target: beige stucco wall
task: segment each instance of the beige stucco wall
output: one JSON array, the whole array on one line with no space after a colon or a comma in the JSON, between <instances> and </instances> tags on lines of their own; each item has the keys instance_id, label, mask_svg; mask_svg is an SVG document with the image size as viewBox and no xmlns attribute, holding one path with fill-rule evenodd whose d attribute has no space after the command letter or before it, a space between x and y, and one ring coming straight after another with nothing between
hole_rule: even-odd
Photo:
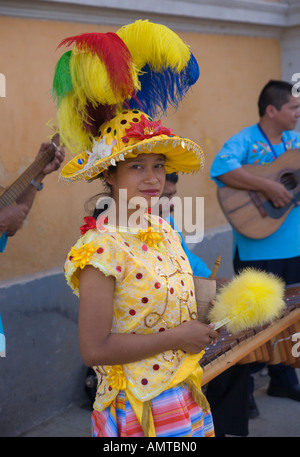
<instances>
[{"instance_id":1,"label":"beige stucco wall","mask_svg":"<svg viewBox=\"0 0 300 457\"><path fill-rule=\"evenodd\" d=\"M199 175L180 177L179 196L205 196L205 229L216 227L226 222L217 204L215 186L209 177L209 168L215 154L229 136L245 126L257 121L256 101L261 87L271 78L280 78L280 47L277 39L222 35L205 35L179 32L180 36L189 43L199 63L201 74L198 82L176 113L170 113L163 123L182 136L187 136L202 145L206 156L205 170ZM0 98L0 130L1 134L0 165L0 184L7 187L22 173L35 157L41 142L45 141L51 132L46 123L55 117L55 107L51 99L50 92L55 64L64 50L55 51L58 44L65 37L85 32L99 32L114 31L118 28L92 25L0 17L0 72L6 77L6 98ZM70 245L77 239L84 212L83 206L88 197L98 192L98 184L79 183L67 185L58 181L58 173L45 178L45 188L38 195L22 230L9 240L7 247L0 260L0 281L62 266Z\"/></svg>"},{"instance_id":2,"label":"beige stucco wall","mask_svg":"<svg viewBox=\"0 0 300 457\"><path fill-rule=\"evenodd\" d=\"M257 104L258 94L265 83L272 78L280 78L280 51L277 40L238 36L223 36L211 35L199 36L186 35L187 39L193 42L192 48L200 65L201 75L198 83L177 114L178 126L181 124L184 135L191 135L195 141L202 145L206 159L204 172L196 176L183 176L180 180L181 184L179 188L182 194L200 195L205 197L205 229L211 228L227 223L219 208L216 197L216 185L210 180L209 172L212 161L216 153L230 136L246 126L258 121Z\"/></svg>"}]
</instances>

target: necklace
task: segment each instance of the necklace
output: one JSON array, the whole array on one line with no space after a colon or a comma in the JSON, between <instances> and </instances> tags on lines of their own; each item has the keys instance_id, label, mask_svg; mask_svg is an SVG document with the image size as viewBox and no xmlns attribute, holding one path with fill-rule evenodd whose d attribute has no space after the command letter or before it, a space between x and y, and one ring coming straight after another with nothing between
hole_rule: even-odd
<instances>
[{"instance_id":1,"label":"necklace","mask_svg":"<svg viewBox=\"0 0 300 457\"><path fill-rule=\"evenodd\" d=\"M273 157L276 158L278 157L278 155L275 150L268 137L259 124L257 124L258 128L263 136L267 142L273 154ZM286 146L283 140L281 140L282 145L283 143L284 149L284 153L286 150Z\"/></svg>"}]
</instances>

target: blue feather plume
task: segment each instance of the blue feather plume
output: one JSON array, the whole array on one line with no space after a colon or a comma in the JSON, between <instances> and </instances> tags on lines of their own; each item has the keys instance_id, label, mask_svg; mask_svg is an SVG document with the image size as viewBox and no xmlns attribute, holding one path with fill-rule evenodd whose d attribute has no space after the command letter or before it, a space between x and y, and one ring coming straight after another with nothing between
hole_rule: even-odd
<instances>
[{"instance_id":1,"label":"blue feather plume","mask_svg":"<svg viewBox=\"0 0 300 457\"><path fill-rule=\"evenodd\" d=\"M196 83L200 75L198 63L191 52L191 56L185 68L179 74L170 67L164 69L160 72L156 72L147 64L142 69L139 78L141 85L141 90L137 92L136 99L131 99L129 102L130 109L139 109L145 112L152 117L165 114L169 105L177 109L180 102L183 100L191 86Z\"/></svg>"}]
</instances>

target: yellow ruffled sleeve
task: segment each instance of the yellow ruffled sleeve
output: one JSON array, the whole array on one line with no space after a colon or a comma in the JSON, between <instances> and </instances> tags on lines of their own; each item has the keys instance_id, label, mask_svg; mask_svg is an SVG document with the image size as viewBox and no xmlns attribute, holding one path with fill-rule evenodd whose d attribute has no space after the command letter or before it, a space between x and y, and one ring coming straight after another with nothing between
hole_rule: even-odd
<instances>
[{"instance_id":1,"label":"yellow ruffled sleeve","mask_svg":"<svg viewBox=\"0 0 300 457\"><path fill-rule=\"evenodd\" d=\"M107 276L113 276L118 280L122 280L124 274L125 254L121 247L116 234L102 233L96 229L94 230L90 230L78 240L68 253L64 267L66 281L73 291L75 295L79 296L79 273L85 266L90 265L98 269Z\"/></svg>"}]
</instances>

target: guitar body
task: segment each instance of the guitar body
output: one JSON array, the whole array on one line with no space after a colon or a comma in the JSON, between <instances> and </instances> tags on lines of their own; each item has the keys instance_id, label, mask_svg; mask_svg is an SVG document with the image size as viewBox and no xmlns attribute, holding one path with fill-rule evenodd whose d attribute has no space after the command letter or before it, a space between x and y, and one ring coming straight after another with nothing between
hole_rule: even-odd
<instances>
[{"instance_id":1,"label":"guitar body","mask_svg":"<svg viewBox=\"0 0 300 457\"><path fill-rule=\"evenodd\" d=\"M292 149L279 156L275 161L268 164L258 165L244 165L243 168L252 173L258 176L264 177L281 183L292 192L294 199L290 204L282 208L275 208L269 200L260 192L236 189L227 186L218 188L218 197L219 203L224 214L228 221L237 232L247 237L254 239L262 239L274 233L282 224L291 210L294 208L295 204L300 204L300 149Z\"/></svg>"}]
</instances>

